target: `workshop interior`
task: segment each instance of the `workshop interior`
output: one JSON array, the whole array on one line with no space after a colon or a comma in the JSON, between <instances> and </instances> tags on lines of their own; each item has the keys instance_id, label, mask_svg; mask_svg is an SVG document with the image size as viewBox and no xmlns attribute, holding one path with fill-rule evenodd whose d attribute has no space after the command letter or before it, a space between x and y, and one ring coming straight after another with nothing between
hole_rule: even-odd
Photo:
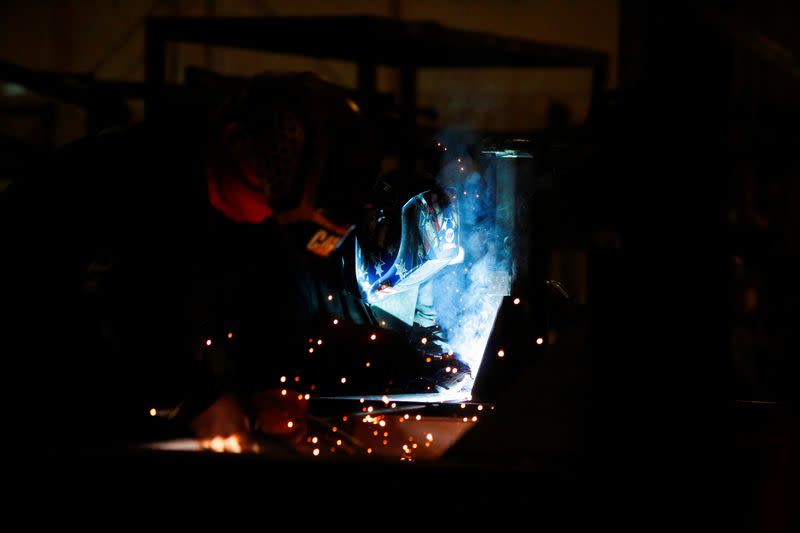
<instances>
[{"instance_id":1,"label":"workshop interior","mask_svg":"<svg viewBox=\"0 0 800 533\"><path fill-rule=\"evenodd\" d=\"M34 212L15 219L15 190L36 182L42 163L89 138L95 151L119 131L198 116L241 93L253 77L277 81L267 127L284 135L264 148L273 201L267 219L287 228L317 272L337 271L337 282L312 280L320 316L298 343L259 336L258 321L214 323L193 337L199 359L228 380L228 355L236 350L286 362L284 373L247 376L301 406L298 417L279 415L285 431L197 436L186 421L194 398L155 393L134 409L135 438L103 440L104 425L115 414L112 400L95 393L74 417L89 417L93 438L59 433L29 460L76 472L89 465L133 475L191 469L194 475L280 475L315 480L355 479L367 486L399 481L442 493L457 485L484 492L492 482L524 487L532 505L574 509L615 500L612 480L621 481L649 526L661 521L644 510L670 502L678 509L701 508L734 531L788 531L797 526L800 255L800 39L796 30L800 6L788 1L687 2L462 0L420 1L147 0L98 2L41 0L1 2L0 8L0 200L3 241L3 291L15 289L17 269L47 272L48 284L64 272L20 259L40 216ZM158 317L184 285L165 259L152 294L97 320ZM271 273L293 270L287 254L252 233L270 268L241 275L270 279L273 315L293 325L281 300L294 282ZM183 341L180 317L150 341L117 339L123 353L149 351L142 359L157 373L162 347ZM4 351L47 373L48 355L4 326ZM103 180L123 180L132 200L156 194L150 176L124 176L109 164ZM202 143L189 149L164 135L157 152L208 156ZM68 368L83 352L79 345L62 352L54 368ZM125 224L150 228L158 216L145 208ZM54 167L48 173L66 191L74 174ZM91 283L103 284L108 265L93 259ZM22 316L15 299L3 297L3 317ZM202 252L222 265L227 251L209 243ZM333 215L351 204L356 215L341 224ZM46 322L30 329L35 338L54 334ZM42 393L36 383L22 392L23 402ZM721 502L699 504L706 486ZM22 382L9 361L7 381ZM279 173L299 169L287 186ZM111 380L100 369L88 382ZM652 498L634 487L655 487ZM585 519L573 510L563 520Z\"/></svg>"}]
</instances>

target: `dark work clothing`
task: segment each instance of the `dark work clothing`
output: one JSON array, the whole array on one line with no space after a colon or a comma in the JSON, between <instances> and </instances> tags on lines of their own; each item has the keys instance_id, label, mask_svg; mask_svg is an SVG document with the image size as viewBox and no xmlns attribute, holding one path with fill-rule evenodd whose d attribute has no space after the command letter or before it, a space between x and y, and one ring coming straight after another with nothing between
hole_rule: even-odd
<instances>
[{"instance_id":1,"label":"dark work clothing","mask_svg":"<svg viewBox=\"0 0 800 533\"><path fill-rule=\"evenodd\" d=\"M209 204L203 163L207 150L201 124L143 124L76 142L60 151L43 166L38 180L10 188L3 196L3 226L10 238L2 280L7 312L5 343L19 368L15 372L34 411L48 412L55 403L66 427L74 427L79 413L90 414L81 427L93 434L128 432L151 407L172 407L182 402L198 410L224 390L246 391L278 385L278 376L298 366L305 339L334 315L360 324L373 320L344 273L349 240L328 258L317 257L304 248L315 229L306 223L284 228L269 219L260 224L234 223Z\"/></svg>"}]
</instances>

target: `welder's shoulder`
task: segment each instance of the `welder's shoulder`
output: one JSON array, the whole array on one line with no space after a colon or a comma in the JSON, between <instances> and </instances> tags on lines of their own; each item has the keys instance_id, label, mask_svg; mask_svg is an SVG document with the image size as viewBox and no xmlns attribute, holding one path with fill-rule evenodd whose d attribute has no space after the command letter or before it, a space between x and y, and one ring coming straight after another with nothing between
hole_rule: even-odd
<instances>
[{"instance_id":1,"label":"welder's shoulder","mask_svg":"<svg viewBox=\"0 0 800 533\"><path fill-rule=\"evenodd\" d=\"M104 168L109 175L112 171L123 172L131 165L146 159L148 154L155 151L159 142L148 133L152 129L146 122L110 129L95 135L87 136L64 145L56 150L50 162L54 166L64 170L73 168L84 170L95 168Z\"/></svg>"}]
</instances>

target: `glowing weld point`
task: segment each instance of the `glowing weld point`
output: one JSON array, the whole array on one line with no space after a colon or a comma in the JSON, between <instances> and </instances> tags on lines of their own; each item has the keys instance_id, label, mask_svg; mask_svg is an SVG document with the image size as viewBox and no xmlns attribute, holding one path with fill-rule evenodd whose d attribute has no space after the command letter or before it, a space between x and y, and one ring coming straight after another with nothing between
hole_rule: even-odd
<instances>
[{"instance_id":1,"label":"glowing weld point","mask_svg":"<svg viewBox=\"0 0 800 533\"><path fill-rule=\"evenodd\" d=\"M342 439L341 441L340 439L336 441L336 444L339 446L343 445L342 444Z\"/></svg>"},{"instance_id":2,"label":"glowing weld point","mask_svg":"<svg viewBox=\"0 0 800 533\"><path fill-rule=\"evenodd\" d=\"M361 403L363 404L365 400L364 398L360 398L359 402L360 400L360 404Z\"/></svg>"},{"instance_id":3,"label":"glowing weld point","mask_svg":"<svg viewBox=\"0 0 800 533\"><path fill-rule=\"evenodd\" d=\"M366 411L371 413L373 411L373 407L371 406L370 406L366 409L368 410Z\"/></svg>"},{"instance_id":4,"label":"glowing weld point","mask_svg":"<svg viewBox=\"0 0 800 533\"><path fill-rule=\"evenodd\" d=\"M374 341L375 339L376 341L377 335L373 333L370 337L370 339Z\"/></svg>"},{"instance_id":5,"label":"glowing weld point","mask_svg":"<svg viewBox=\"0 0 800 533\"><path fill-rule=\"evenodd\" d=\"M416 449L418 447L417 443L413 443L412 446L413 449Z\"/></svg>"},{"instance_id":6,"label":"glowing weld point","mask_svg":"<svg viewBox=\"0 0 800 533\"><path fill-rule=\"evenodd\" d=\"M418 414L419 415L415 415L417 416L415 417L417 421L420 421L422 418L422 416Z\"/></svg>"},{"instance_id":7,"label":"glowing weld point","mask_svg":"<svg viewBox=\"0 0 800 533\"><path fill-rule=\"evenodd\" d=\"M390 400L389 400L388 396L384 395L382 398L382 401L385 403L383 404L388 404Z\"/></svg>"},{"instance_id":8,"label":"glowing weld point","mask_svg":"<svg viewBox=\"0 0 800 533\"><path fill-rule=\"evenodd\" d=\"M423 345L427 344L427 338L423 337L420 341Z\"/></svg>"},{"instance_id":9,"label":"glowing weld point","mask_svg":"<svg viewBox=\"0 0 800 533\"><path fill-rule=\"evenodd\" d=\"M230 331L227 335L227 338L230 339L233 337L233 333L231 332Z\"/></svg>"},{"instance_id":10,"label":"glowing weld point","mask_svg":"<svg viewBox=\"0 0 800 533\"><path fill-rule=\"evenodd\" d=\"M379 424L381 427L385 427L386 423L384 420L380 420L379 423Z\"/></svg>"},{"instance_id":11,"label":"glowing weld point","mask_svg":"<svg viewBox=\"0 0 800 533\"><path fill-rule=\"evenodd\" d=\"M426 363L430 363L431 362L431 358L430 357L426 357L425 361Z\"/></svg>"},{"instance_id":12,"label":"glowing weld point","mask_svg":"<svg viewBox=\"0 0 800 533\"><path fill-rule=\"evenodd\" d=\"M484 405L479 405L477 409L479 410L477 411L482 411L484 407L482 406Z\"/></svg>"},{"instance_id":13,"label":"glowing weld point","mask_svg":"<svg viewBox=\"0 0 800 533\"><path fill-rule=\"evenodd\" d=\"M393 402L391 405L391 408L396 408L396 403Z\"/></svg>"},{"instance_id":14,"label":"glowing weld point","mask_svg":"<svg viewBox=\"0 0 800 533\"><path fill-rule=\"evenodd\" d=\"M368 454L371 454L372 452L372 448L368 448L367 451Z\"/></svg>"},{"instance_id":15,"label":"glowing weld point","mask_svg":"<svg viewBox=\"0 0 800 533\"><path fill-rule=\"evenodd\" d=\"M295 382L299 382L300 381L300 377L298 376L297 375L294 379Z\"/></svg>"},{"instance_id":16,"label":"glowing weld point","mask_svg":"<svg viewBox=\"0 0 800 533\"><path fill-rule=\"evenodd\" d=\"M284 396L288 395L287 394L287 390L286 389L282 389L281 391L281 395Z\"/></svg>"},{"instance_id":17,"label":"glowing weld point","mask_svg":"<svg viewBox=\"0 0 800 533\"><path fill-rule=\"evenodd\" d=\"M478 419L477 416L473 416L472 419L473 422L477 422Z\"/></svg>"},{"instance_id":18,"label":"glowing weld point","mask_svg":"<svg viewBox=\"0 0 800 533\"><path fill-rule=\"evenodd\" d=\"M332 325L336 325L340 322L339 321L338 319L334 319L332 323L334 324Z\"/></svg>"},{"instance_id":19,"label":"glowing weld point","mask_svg":"<svg viewBox=\"0 0 800 533\"><path fill-rule=\"evenodd\" d=\"M281 376L280 381L282 383L286 382L286 376Z\"/></svg>"},{"instance_id":20,"label":"glowing weld point","mask_svg":"<svg viewBox=\"0 0 800 533\"><path fill-rule=\"evenodd\" d=\"M463 422L468 422L469 418L468 420L468 417L464 417L463 420Z\"/></svg>"},{"instance_id":21,"label":"glowing weld point","mask_svg":"<svg viewBox=\"0 0 800 533\"><path fill-rule=\"evenodd\" d=\"M514 298L513 303L514 305L518 305L520 302L521 301L520 298Z\"/></svg>"},{"instance_id":22,"label":"glowing weld point","mask_svg":"<svg viewBox=\"0 0 800 533\"><path fill-rule=\"evenodd\" d=\"M426 436L427 441L432 442L433 440L433 435L430 433L429 432Z\"/></svg>"},{"instance_id":23,"label":"glowing weld point","mask_svg":"<svg viewBox=\"0 0 800 533\"><path fill-rule=\"evenodd\" d=\"M303 400L303 395L301 394L298 395L298 400Z\"/></svg>"},{"instance_id":24,"label":"glowing weld point","mask_svg":"<svg viewBox=\"0 0 800 533\"><path fill-rule=\"evenodd\" d=\"M381 325L384 326L386 326L386 322L385 321L381 321Z\"/></svg>"},{"instance_id":25,"label":"glowing weld point","mask_svg":"<svg viewBox=\"0 0 800 533\"><path fill-rule=\"evenodd\" d=\"M305 400L309 400L310 398L310 394L305 394L304 398Z\"/></svg>"},{"instance_id":26,"label":"glowing weld point","mask_svg":"<svg viewBox=\"0 0 800 533\"><path fill-rule=\"evenodd\" d=\"M446 373L450 373L451 371L451 366L450 368L449 366L445 368Z\"/></svg>"},{"instance_id":27,"label":"glowing weld point","mask_svg":"<svg viewBox=\"0 0 800 533\"><path fill-rule=\"evenodd\" d=\"M466 404L465 403L461 403L460 406L460 408L464 409L466 406Z\"/></svg>"},{"instance_id":28,"label":"glowing weld point","mask_svg":"<svg viewBox=\"0 0 800 533\"><path fill-rule=\"evenodd\" d=\"M332 427L332 432L334 432L334 433L338 431L338 428L335 426Z\"/></svg>"},{"instance_id":29,"label":"glowing weld point","mask_svg":"<svg viewBox=\"0 0 800 533\"><path fill-rule=\"evenodd\" d=\"M502 349L498 351L497 355L501 358L505 356L505 352Z\"/></svg>"},{"instance_id":30,"label":"glowing weld point","mask_svg":"<svg viewBox=\"0 0 800 533\"><path fill-rule=\"evenodd\" d=\"M310 440L312 440L312 443L316 444L318 441L318 437L314 437Z\"/></svg>"},{"instance_id":31,"label":"glowing weld point","mask_svg":"<svg viewBox=\"0 0 800 533\"><path fill-rule=\"evenodd\" d=\"M321 345L323 343L322 339L319 339L317 342L318 345Z\"/></svg>"},{"instance_id":32,"label":"glowing weld point","mask_svg":"<svg viewBox=\"0 0 800 533\"><path fill-rule=\"evenodd\" d=\"M458 368L453 367L451 371L454 374L456 374L458 370L456 369Z\"/></svg>"},{"instance_id":33,"label":"glowing weld point","mask_svg":"<svg viewBox=\"0 0 800 533\"><path fill-rule=\"evenodd\" d=\"M313 451L313 455L316 456L318 456L320 452L321 451L317 448L316 447Z\"/></svg>"},{"instance_id":34,"label":"glowing weld point","mask_svg":"<svg viewBox=\"0 0 800 533\"><path fill-rule=\"evenodd\" d=\"M206 340L206 345L209 346L211 346L212 342L211 338Z\"/></svg>"},{"instance_id":35,"label":"glowing weld point","mask_svg":"<svg viewBox=\"0 0 800 533\"><path fill-rule=\"evenodd\" d=\"M540 337L536 339L536 344L538 345L542 345L543 343L543 338Z\"/></svg>"},{"instance_id":36,"label":"glowing weld point","mask_svg":"<svg viewBox=\"0 0 800 533\"><path fill-rule=\"evenodd\" d=\"M346 383L347 379L346 377L342 377L341 380L340 380L342 384L345 384Z\"/></svg>"},{"instance_id":37,"label":"glowing weld point","mask_svg":"<svg viewBox=\"0 0 800 533\"><path fill-rule=\"evenodd\" d=\"M332 301L333 299L333 295L331 294L330 293L327 297L328 301Z\"/></svg>"},{"instance_id":38,"label":"glowing weld point","mask_svg":"<svg viewBox=\"0 0 800 533\"><path fill-rule=\"evenodd\" d=\"M409 419L409 414L405 414L403 418L407 420Z\"/></svg>"},{"instance_id":39,"label":"glowing weld point","mask_svg":"<svg viewBox=\"0 0 800 533\"><path fill-rule=\"evenodd\" d=\"M288 429L289 428L292 428L294 425L293 421L289 421L287 424Z\"/></svg>"},{"instance_id":40,"label":"glowing weld point","mask_svg":"<svg viewBox=\"0 0 800 533\"><path fill-rule=\"evenodd\" d=\"M155 417L157 413L157 410L155 408L151 408L149 411L150 416Z\"/></svg>"},{"instance_id":41,"label":"glowing weld point","mask_svg":"<svg viewBox=\"0 0 800 533\"><path fill-rule=\"evenodd\" d=\"M314 351L314 348L312 347L313 348L309 348L308 352L311 353L315 352Z\"/></svg>"},{"instance_id":42,"label":"glowing weld point","mask_svg":"<svg viewBox=\"0 0 800 533\"><path fill-rule=\"evenodd\" d=\"M368 360L365 364L365 367L369 368L371 365L371 364Z\"/></svg>"}]
</instances>

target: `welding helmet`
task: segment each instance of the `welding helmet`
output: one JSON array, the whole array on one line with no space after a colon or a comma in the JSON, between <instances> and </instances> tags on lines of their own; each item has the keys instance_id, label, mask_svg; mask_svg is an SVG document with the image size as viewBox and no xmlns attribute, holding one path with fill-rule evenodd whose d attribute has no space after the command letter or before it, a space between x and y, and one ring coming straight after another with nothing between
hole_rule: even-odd
<instances>
[{"instance_id":1,"label":"welding helmet","mask_svg":"<svg viewBox=\"0 0 800 533\"><path fill-rule=\"evenodd\" d=\"M398 196L386 192L387 182L381 180L384 196L383 204L373 206L368 218L357 235L355 251L356 274L362 297L372 304L385 310L409 324L413 323L414 310L420 285L431 279L445 267L462 261L464 252L460 244L460 228L457 196L453 189L432 188L415 194L401 204L397 204Z\"/></svg>"},{"instance_id":2,"label":"welding helmet","mask_svg":"<svg viewBox=\"0 0 800 533\"><path fill-rule=\"evenodd\" d=\"M370 126L357 104L344 89L311 73L265 73L247 80L231 94L213 117L212 130L221 131L233 124L237 126L242 148L238 154L254 171L258 182L249 184L266 194L271 210L280 222L290 223L314 219L321 225L339 229L350 226L357 216L365 195L378 172L380 157Z\"/></svg>"}]
</instances>

